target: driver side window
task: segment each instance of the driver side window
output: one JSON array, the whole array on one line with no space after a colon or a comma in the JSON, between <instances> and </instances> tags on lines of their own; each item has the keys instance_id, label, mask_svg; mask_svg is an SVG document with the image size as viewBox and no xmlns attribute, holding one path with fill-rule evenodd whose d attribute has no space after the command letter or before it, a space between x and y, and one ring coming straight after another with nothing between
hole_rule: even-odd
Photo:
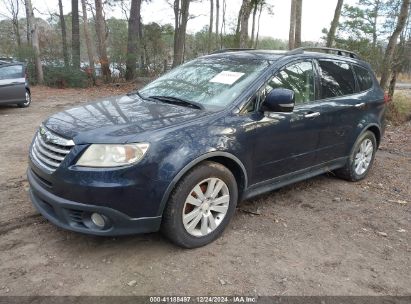
<instances>
[{"instance_id":1,"label":"driver side window","mask_svg":"<svg viewBox=\"0 0 411 304\"><path fill-rule=\"evenodd\" d=\"M296 105L315 100L315 82L313 62L309 61L304 61L293 64L287 66L275 74L275 75L271 80L265 87L263 95L265 96L272 90L276 88L284 88L289 89L294 91L295 95L295 101Z\"/></svg>"}]
</instances>

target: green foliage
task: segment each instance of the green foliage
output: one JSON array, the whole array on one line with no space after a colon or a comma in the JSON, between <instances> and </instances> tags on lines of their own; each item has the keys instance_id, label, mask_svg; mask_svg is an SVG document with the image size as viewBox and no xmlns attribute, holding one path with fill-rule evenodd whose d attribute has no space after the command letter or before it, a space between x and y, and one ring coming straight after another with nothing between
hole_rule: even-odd
<instances>
[{"instance_id":1,"label":"green foliage","mask_svg":"<svg viewBox=\"0 0 411 304\"><path fill-rule=\"evenodd\" d=\"M164 60L171 62L172 56L171 57L173 46L174 30L172 25L168 24L162 26L156 23L152 22L143 26L143 32L142 47L141 51L145 60L144 65L142 64L142 68L140 74L145 74L156 75L162 73L164 70Z\"/></svg>"},{"instance_id":2,"label":"green foliage","mask_svg":"<svg viewBox=\"0 0 411 304\"><path fill-rule=\"evenodd\" d=\"M127 21L119 19L113 18L109 18L106 23L108 32L108 45L110 46L108 49L108 54L111 61L117 68L124 65L126 61L127 51L128 27ZM134 34L138 36L138 32Z\"/></svg>"},{"instance_id":3,"label":"green foliage","mask_svg":"<svg viewBox=\"0 0 411 304\"><path fill-rule=\"evenodd\" d=\"M385 42L381 40L382 27L380 18L387 7L387 1L383 0L363 0L354 6L348 5L344 5L342 13L342 21L339 27L335 40L335 47L350 50L359 54L361 58L362 58L370 63L377 74L380 74L383 68L381 65L384 55L384 48ZM323 30L323 34L327 34L327 30Z\"/></svg>"},{"instance_id":4,"label":"green foliage","mask_svg":"<svg viewBox=\"0 0 411 304\"><path fill-rule=\"evenodd\" d=\"M283 40L270 38L271 37L261 37L259 40L257 47L260 49L275 50L287 50L288 48L288 42Z\"/></svg>"},{"instance_id":5,"label":"green foliage","mask_svg":"<svg viewBox=\"0 0 411 304\"><path fill-rule=\"evenodd\" d=\"M345 33L347 35L352 39L372 39L373 29L373 19L375 15L370 9L364 8L357 6L344 5L344 8L342 14L345 20L340 26L340 31Z\"/></svg>"},{"instance_id":6,"label":"green foliage","mask_svg":"<svg viewBox=\"0 0 411 304\"><path fill-rule=\"evenodd\" d=\"M55 67L56 66L48 66L44 68L44 80L45 84L51 87L65 88L70 87L82 88L87 87L91 84L87 75L84 71L71 68L67 68L59 66Z\"/></svg>"}]
</instances>

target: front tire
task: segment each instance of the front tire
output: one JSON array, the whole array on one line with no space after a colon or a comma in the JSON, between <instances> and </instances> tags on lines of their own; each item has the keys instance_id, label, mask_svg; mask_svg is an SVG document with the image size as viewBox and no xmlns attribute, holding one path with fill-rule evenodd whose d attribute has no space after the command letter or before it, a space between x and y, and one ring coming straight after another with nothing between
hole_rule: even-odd
<instances>
[{"instance_id":1,"label":"front tire","mask_svg":"<svg viewBox=\"0 0 411 304\"><path fill-rule=\"evenodd\" d=\"M375 156L377 149L377 142L374 133L370 131L366 131L361 135L359 136L354 145L349 158L346 164L343 168L335 170L335 174L339 177L345 179L349 181L358 181L364 179L372 166Z\"/></svg>"},{"instance_id":2,"label":"front tire","mask_svg":"<svg viewBox=\"0 0 411 304\"><path fill-rule=\"evenodd\" d=\"M236 180L230 170L218 163L207 161L197 166L188 172L179 182L171 195L164 212L161 229L162 233L174 243L185 248L194 248L203 246L210 243L219 237L226 227L234 214L238 198L238 190Z\"/></svg>"},{"instance_id":3,"label":"front tire","mask_svg":"<svg viewBox=\"0 0 411 304\"><path fill-rule=\"evenodd\" d=\"M30 91L26 89L25 97L25 101L21 103L18 104L18 107L23 108L29 107L31 103L31 95Z\"/></svg>"}]
</instances>

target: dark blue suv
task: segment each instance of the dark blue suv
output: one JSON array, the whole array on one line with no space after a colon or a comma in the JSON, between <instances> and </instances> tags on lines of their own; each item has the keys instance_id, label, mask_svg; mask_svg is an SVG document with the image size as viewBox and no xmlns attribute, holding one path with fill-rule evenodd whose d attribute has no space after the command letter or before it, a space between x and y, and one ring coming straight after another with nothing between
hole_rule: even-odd
<instances>
[{"instance_id":1,"label":"dark blue suv","mask_svg":"<svg viewBox=\"0 0 411 304\"><path fill-rule=\"evenodd\" d=\"M384 130L385 99L370 66L348 51L331 49L319 50L298 49L289 52L250 50L229 50L196 59L173 70L138 91L69 109L51 116L40 127L31 145L28 175L32 202L41 213L54 224L73 231L108 236L161 231L176 244L188 248L202 246L216 239L228 224L234 213L238 202L283 186L330 171L347 180L356 181L365 177L370 169Z\"/></svg>"}]
</instances>

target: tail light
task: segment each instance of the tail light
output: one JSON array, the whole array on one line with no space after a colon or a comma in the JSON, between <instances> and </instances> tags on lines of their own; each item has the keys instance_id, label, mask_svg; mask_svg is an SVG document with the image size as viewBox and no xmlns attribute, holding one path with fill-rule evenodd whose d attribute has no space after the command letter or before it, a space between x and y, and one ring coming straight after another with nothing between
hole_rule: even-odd
<instances>
[{"instance_id":1,"label":"tail light","mask_svg":"<svg viewBox=\"0 0 411 304\"><path fill-rule=\"evenodd\" d=\"M388 93L386 91L384 94L384 103L387 104L392 100L392 99Z\"/></svg>"}]
</instances>

